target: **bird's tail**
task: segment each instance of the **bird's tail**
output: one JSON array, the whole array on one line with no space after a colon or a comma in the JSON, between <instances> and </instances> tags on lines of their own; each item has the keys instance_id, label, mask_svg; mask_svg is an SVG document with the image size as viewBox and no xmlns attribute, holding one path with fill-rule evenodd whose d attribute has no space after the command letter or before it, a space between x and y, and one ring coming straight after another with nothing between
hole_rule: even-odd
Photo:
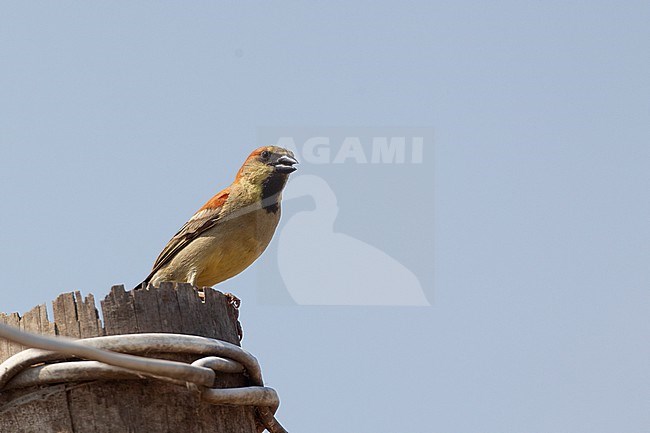
<instances>
[{"instance_id":1,"label":"bird's tail","mask_svg":"<svg viewBox=\"0 0 650 433\"><path fill-rule=\"evenodd\" d=\"M144 289L145 288L149 285L149 278L146 279L134 287L132 290Z\"/></svg>"},{"instance_id":2,"label":"bird's tail","mask_svg":"<svg viewBox=\"0 0 650 433\"><path fill-rule=\"evenodd\" d=\"M147 287L151 282L155 273L153 270L142 282L135 287L134 288L133 290L139 289L143 289Z\"/></svg>"}]
</instances>

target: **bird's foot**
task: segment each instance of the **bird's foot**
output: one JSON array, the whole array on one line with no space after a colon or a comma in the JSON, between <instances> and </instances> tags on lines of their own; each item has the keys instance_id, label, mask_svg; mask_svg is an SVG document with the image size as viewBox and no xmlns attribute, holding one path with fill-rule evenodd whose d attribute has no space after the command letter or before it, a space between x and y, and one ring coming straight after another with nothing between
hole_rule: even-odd
<instances>
[{"instance_id":1,"label":"bird's foot","mask_svg":"<svg viewBox=\"0 0 650 433\"><path fill-rule=\"evenodd\" d=\"M224 295L227 299L228 303L233 307L233 316L237 331L238 336L240 342L243 338L243 330L240 323L238 319L239 317L239 308L241 304L241 300L232 293L224 293Z\"/></svg>"},{"instance_id":2,"label":"bird's foot","mask_svg":"<svg viewBox=\"0 0 650 433\"><path fill-rule=\"evenodd\" d=\"M234 308L238 310L241 304L241 300L233 294L231 293L224 293L224 295L228 300L229 304L233 306Z\"/></svg>"}]
</instances>

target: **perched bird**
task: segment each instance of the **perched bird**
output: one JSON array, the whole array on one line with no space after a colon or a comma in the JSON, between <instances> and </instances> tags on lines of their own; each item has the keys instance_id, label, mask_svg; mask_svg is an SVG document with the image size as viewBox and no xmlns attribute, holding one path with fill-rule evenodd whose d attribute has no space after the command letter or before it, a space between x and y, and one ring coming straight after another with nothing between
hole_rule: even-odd
<instances>
[{"instance_id":1,"label":"perched bird","mask_svg":"<svg viewBox=\"0 0 650 433\"><path fill-rule=\"evenodd\" d=\"M292 152L277 146L264 146L253 151L239 170L233 183L208 200L180 229L167 244L156 260L150 273L139 287L150 283L154 285L167 281L186 282L198 287L211 286L237 275L254 262L267 247L273 235L280 218L280 206L282 191L288 179L289 174L296 170L297 161Z\"/></svg>"}]
</instances>

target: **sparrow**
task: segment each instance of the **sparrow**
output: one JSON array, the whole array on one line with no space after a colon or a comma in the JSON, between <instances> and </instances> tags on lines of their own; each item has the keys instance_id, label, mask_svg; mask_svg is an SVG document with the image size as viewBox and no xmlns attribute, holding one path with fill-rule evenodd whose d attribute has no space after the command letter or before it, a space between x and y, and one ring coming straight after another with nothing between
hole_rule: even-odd
<instances>
[{"instance_id":1,"label":"sparrow","mask_svg":"<svg viewBox=\"0 0 650 433\"><path fill-rule=\"evenodd\" d=\"M212 286L237 275L253 263L265 250L272 238L280 218L282 193L290 174L296 170L297 161L291 151L275 146L264 146L253 151L236 174L234 182L207 201L180 229L166 245L156 260L150 273L138 287L144 287L148 284L157 286L162 282L186 282L198 287Z\"/></svg>"}]
</instances>

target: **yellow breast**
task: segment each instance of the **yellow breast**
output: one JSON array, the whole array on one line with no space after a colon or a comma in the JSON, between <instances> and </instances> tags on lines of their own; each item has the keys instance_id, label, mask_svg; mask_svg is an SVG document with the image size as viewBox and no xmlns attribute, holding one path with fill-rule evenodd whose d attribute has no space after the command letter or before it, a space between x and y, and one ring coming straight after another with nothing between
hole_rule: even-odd
<instances>
[{"instance_id":1,"label":"yellow breast","mask_svg":"<svg viewBox=\"0 0 650 433\"><path fill-rule=\"evenodd\" d=\"M253 263L264 251L271 240L280 218L280 210L272 212L259 208L230 218L226 218L194 240L186 247L163 269L156 276L155 280L162 281L189 281L198 286L211 286L237 275Z\"/></svg>"}]
</instances>

